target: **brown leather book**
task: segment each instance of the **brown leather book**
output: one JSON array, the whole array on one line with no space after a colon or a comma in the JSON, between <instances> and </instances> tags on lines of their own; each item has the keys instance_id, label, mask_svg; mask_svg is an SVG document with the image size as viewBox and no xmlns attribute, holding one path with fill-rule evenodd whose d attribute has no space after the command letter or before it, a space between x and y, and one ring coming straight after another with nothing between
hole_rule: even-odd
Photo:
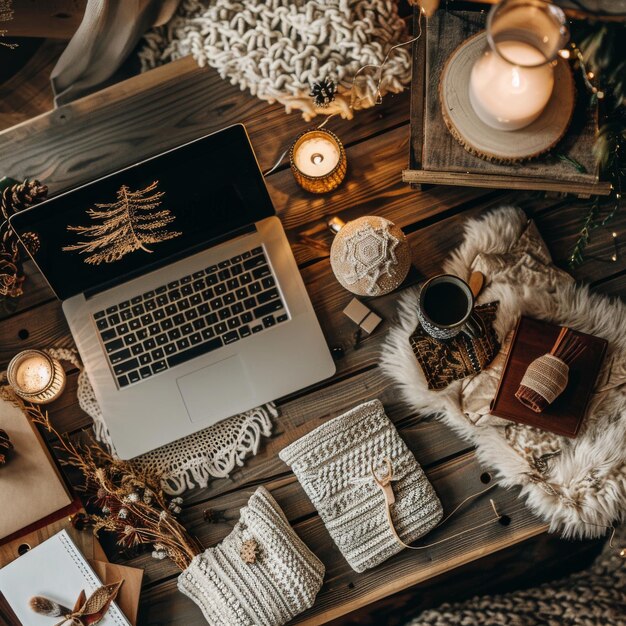
<instances>
[{"instance_id":1,"label":"brown leather book","mask_svg":"<svg viewBox=\"0 0 626 626\"><path fill-rule=\"evenodd\" d=\"M28 417L16 406L6 400L0 400L0 425L9 435L14 446L8 461L0 470L0 545L74 511L76 507L76 500L67 487L48 449Z\"/></svg>"},{"instance_id":2,"label":"brown leather book","mask_svg":"<svg viewBox=\"0 0 626 626\"><path fill-rule=\"evenodd\" d=\"M522 316L518 322L496 394L491 406L491 413L496 416L532 426L561 435L573 438L577 436L606 351L607 340L575 331L580 340L584 342L585 348L581 355L570 365L568 385L562 394L541 413L536 413L522 404L515 395L526 369L531 362L551 350L562 327L545 322Z\"/></svg>"}]
</instances>

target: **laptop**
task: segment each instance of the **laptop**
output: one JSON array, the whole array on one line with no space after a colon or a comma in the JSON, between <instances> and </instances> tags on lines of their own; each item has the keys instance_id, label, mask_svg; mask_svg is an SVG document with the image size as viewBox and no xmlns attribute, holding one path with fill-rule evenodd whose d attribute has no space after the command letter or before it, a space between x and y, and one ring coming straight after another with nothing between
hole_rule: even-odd
<instances>
[{"instance_id":1,"label":"laptop","mask_svg":"<svg viewBox=\"0 0 626 626\"><path fill-rule=\"evenodd\" d=\"M298 390L333 375L336 369L288 242L274 208L244 126L234 125L84 185L12 216L10 223L60 301L119 457L129 459L190 434L226 418Z\"/></svg>"}]
</instances>

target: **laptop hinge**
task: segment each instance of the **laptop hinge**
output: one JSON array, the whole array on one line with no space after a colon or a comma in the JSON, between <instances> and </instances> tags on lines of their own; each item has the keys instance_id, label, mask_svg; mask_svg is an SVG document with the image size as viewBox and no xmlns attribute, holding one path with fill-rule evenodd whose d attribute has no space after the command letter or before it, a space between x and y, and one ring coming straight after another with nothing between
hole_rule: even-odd
<instances>
[{"instance_id":1,"label":"laptop hinge","mask_svg":"<svg viewBox=\"0 0 626 626\"><path fill-rule=\"evenodd\" d=\"M151 264L112 280L106 282L83 292L86 299L89 299L103 292L134 279L181 260L187 257L207 249L212 248L220 244L257 231L256 224L253 223L229 232L221 236L170 256L156 263Z\"/></svg>"}]
</instances>

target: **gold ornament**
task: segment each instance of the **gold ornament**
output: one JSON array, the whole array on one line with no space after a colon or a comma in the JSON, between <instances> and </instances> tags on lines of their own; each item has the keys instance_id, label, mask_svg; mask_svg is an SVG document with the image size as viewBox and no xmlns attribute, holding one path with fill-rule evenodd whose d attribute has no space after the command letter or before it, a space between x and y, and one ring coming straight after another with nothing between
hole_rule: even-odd
<instances>
[{"instance_id":1,"label":"gold ornament","mask_svg":"<svg viewBox=\"0 0 626 626\"><path fill-rule=\"evenodd\" d=\"M410 247L401 229L387 219L374 216L365 216L345 224L337 218L333 218L329 224L337 234L332 244L330 255L331 266L337 279L344 288L358 296L377 296L386 294L397 288L405 279L411 264Z\"/></svg>"},{"instance_id":2,"label":"gold ornament","mask_svg":"<svg viewBox=\"0 0 626 626\"><path fill-rule=\"evenodd\" d=\"M63 251L77 251L81 254L89 254L84 258L85 263L96 265L118 261L126 255L137 250L142 250L148 253L154 252L147 245L162 242L183 235L179 232L166 230L166 226L176 219L168 209L155 210L160 206L164 192L151 193L157 188L159 181L155 181L147 187L133 192L124 184L117 192L117 201L112 203L95 203L96 209L89 209L85 212L97 224L86 226L67 226L68 231L76 232L87 237L89 241L83 241L63 247Z\"/></svg>"},{"instance_id":3,"label":"gold ornament","mask_svg":"<svg viewBox=\"0 0 626 626\"><path fill-rule=\"evenodd\" d=\"M240 555L243 561L248 564L254 564L257 559L259 548L258 544L255 539L250 539L243 542L240 549Z\"/></svg>"}]
</instances>

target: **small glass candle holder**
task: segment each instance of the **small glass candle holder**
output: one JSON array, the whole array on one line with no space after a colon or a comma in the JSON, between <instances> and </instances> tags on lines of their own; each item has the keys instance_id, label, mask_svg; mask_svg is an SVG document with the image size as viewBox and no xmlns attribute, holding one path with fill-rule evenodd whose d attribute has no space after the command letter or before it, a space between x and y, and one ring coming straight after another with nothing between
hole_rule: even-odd
<instances>
[{"instance_id":1,"label":"small glass candle holder","mask_svg":"<svg viewBox=\"0 0 626 626\"><path fill-rule=\"evenodd\" d=\"M30 402L40 404L47 404L60 396L66 386L66 375L61 363L44 352L37 350L26 350L16 355L9 364L7 371L7 377L9 384L19 397Z\"/></svg>"},{"instance_id":2,"label":"small glass candle holder","mask_svg":"<svg viewBox=\"0 0 626 626\"><path fill-rule=\"evenodd\" d=\"M339 138L329 130L323 129L315 129L301 133L291 147L289 155L292 172L297 183L304 189L313 193L327 193L337 188L344 178L347 170L347 162L345 150Z\"/></svg>"},{"instance_id":3,"label":"small glass candle holder","mask_svg":"<svg viewBox=\"0 0 626 626\"><path fill-rule=\"evenodd\" d=\"M488 45L471 70L469 94L472 107L480 119L489 126L499 130L512 131L526 127L540 116L550 99L554 85L554 67L558 53L567 42L569 36L564 11L546 0L502 0L493 6L488 15L486 28Z\"/></svg>"}]
</instances>

